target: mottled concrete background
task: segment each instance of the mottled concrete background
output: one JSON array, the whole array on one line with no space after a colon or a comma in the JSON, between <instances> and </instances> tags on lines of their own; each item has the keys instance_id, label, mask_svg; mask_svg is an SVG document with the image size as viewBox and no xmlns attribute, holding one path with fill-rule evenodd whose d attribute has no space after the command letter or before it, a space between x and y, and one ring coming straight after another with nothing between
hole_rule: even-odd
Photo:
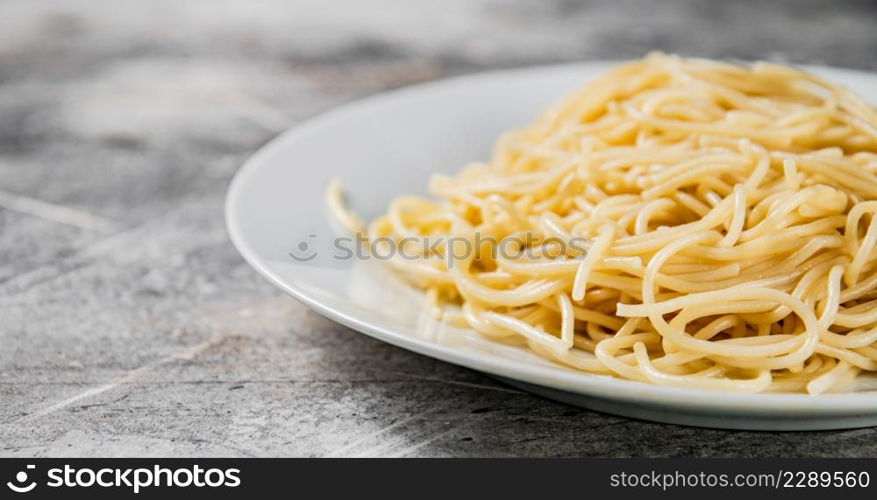
<instances>
[{"instance_id":1,"label":"mottled concrete background","mask_svg":"<svg viewBox=\"0 0 877 500\"><path fill-rule=\"evenodd\" d=\"M279 131L339 104L401 85L492 68L577 60L637 57L653 49L703 56L761 58L877 69L877 10L871 2L544 1L454 0L431 1L5 0L0 3L0 454L9 456L116 455L470 456L475 455L725 456L822 455L877 455L877 429L803 433L749 433L697 429L641 422L572 408L510 389L480 375L388 346L323 319L280 293L247 267L226 239L222 208L227 182L245 158Z\"/></svg>"}]
</instances>

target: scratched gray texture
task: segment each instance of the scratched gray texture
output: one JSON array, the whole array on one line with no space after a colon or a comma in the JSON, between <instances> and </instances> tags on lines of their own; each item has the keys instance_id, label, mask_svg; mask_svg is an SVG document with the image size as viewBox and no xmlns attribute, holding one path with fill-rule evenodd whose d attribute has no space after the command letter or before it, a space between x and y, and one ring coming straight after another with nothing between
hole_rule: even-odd
<instances>
[{"instance_id":1,"label":"scratched gray texture","mask_svg":"<svg viewBox=\"0 0 877 500\"><path fill-rule=\"evenodd\" d=\"M638 57L653 49L712 57L766 58L877 70L877 9L870 2L528 1L471 0L429 1L3 0L0 4L0 456L707 456L877 456L877 429L800 433L758 433L697 429L637 421L573 408L511 389L479 374L380 343L316 315L269 285L245 264L226 239L222 209L227 183L245 158L278 132L336 105L391 88L452 75L503 67L583 60Z\"/></svg>"}]
</instances>

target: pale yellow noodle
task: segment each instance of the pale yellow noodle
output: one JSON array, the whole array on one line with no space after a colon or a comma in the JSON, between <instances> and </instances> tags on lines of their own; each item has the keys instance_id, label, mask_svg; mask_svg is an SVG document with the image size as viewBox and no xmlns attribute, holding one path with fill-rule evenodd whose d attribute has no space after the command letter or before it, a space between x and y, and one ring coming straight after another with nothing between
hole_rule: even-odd
<instances>
[{"instance_id":1,"label":"pale yellow noodle","mask_svg":"<svg viewBox=\"0 0 877 500\"><path fill-rule=\"evenodd\" d=\"M877 111L841 87L797 69L763 63L747 66L655 54L612 70L543 113L533 124L500 137L490 162L472 164L454 177L435 177L430 185L438 201L404 197L390 204L388 213L366 228L342 203L339 184L329 186L330 206L345 227L368 236L421 241L440 238L460 240L423 253L415 261L391 258L392 266L428 292L429 308L437 318L436 304L459 304L459 312L444 315L444 320L473 329L498 342L527 346L538 354L578 370L660 385L745 392L788 391L818 393L848 389L860 373L877 369ZM478 236L508 245L505 254L482 242L483 253L459 253L463 242L478 242Z\"/></svg>"}]
</instances>

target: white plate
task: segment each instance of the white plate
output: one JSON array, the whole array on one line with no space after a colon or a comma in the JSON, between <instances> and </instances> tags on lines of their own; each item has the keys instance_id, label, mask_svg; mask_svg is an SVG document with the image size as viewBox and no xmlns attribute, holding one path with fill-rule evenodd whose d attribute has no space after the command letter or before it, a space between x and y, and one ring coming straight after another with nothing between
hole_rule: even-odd
<instances>
[{"instance_id":1,"label":"white plate","mask_svg":"<svg viewBox=\"0 0 877 500\"><path fill-rule=\"evenodd\" d=\"M418 314L423 295L405 285L380 263L336 260L343 253L331 246L332 239L342 234L332 226L322 196L331 177L343 178L350 206L368 219L382 213L389 199L401 194L424 193L430 173L454 173L469 161L486 158L495 139L504 130L528 124L542 108L604 71L611 63L589 63L486 73L404 88L345 106L284 133L253 156L236 175L227 195L226 216L230 237L245 259L272 283L321 314L375 338L415 352L491 374L527 390L578 406L644 419L690 425L744 429L791 430L845 428L877 425L877 391L812 396L800 394L740 394L664 387L574 372L517 348L495 345L470 331L436 327ZM840 69L809 68L852 89L872 102L877 102L877 75ZM291 251L302 260L316 253L312 261L298 262L289 255Z\"/></svg>"}]
</instances>

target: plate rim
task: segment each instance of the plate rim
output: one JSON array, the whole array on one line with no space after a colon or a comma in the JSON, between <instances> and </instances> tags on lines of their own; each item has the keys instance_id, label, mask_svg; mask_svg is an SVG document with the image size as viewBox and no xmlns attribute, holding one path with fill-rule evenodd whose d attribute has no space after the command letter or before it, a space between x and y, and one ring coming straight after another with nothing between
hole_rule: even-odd
<instances>
[{"instance_id":1,"label":"plate rim","mask_svg":"<svg viewBox=\"0 0 877 500\"><path fill-rule=\"evenodd\" d=\"M239 200L247 186L248 180L261 164L291 143L339 120L351 113L361 112L407 96L462 84L469 85L499 77L506 78L547 71L589 71L606 68L625 61L613 60L594 61L528 66L471 73L409 85L375 94L340 105L296 124L265 143L248 158L233 176L227 191L224 208L226 227L231 242L247 263L271 283L319 314L354 330L395 346L429 357L482 372L585 396L704 412L724 411L743 416L752 415L792 418L796 416L847 416L853 414L877 414L877 390L854 393L838 393L815 395L788 393L741 393L663 386L606 376L575 372L513 360L477 354L436 343L374 324L333 308L271 270L247 241L237 216L241 208ZM820 65L798 65L806 70L853 74L872 79L877 86L877 72Z\"/></svg>"}]
</instances>

